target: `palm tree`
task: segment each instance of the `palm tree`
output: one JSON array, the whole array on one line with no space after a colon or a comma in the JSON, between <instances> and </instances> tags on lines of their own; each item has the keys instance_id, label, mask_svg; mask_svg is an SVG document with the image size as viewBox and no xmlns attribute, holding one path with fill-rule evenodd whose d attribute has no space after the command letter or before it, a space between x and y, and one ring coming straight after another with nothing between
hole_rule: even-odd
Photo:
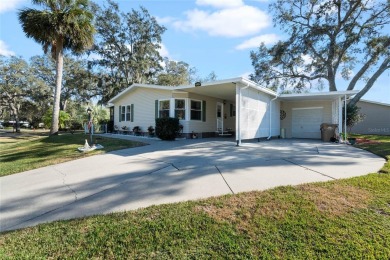
<instances>
[{"instance_id":1,"label":"palm tree","mask_svg":"<svg viewBox=\"0 0 390 260\"><path fill-rule=\"evenodd\" d=\"M33 38L36 42L41 43L46 54L50 48L53 57L56 61L56 86L54 94L53 113L52 122L50 132L51 135L58 133L58 129L60 104L60 99L62 83L63 57L64 50L68 49L77 54L81 53L93 45L93 38L95 31L93 24L93 14L88 10L89 0L32 0L32 3L42 6L43 10L27 8L23 9L19 12L19 20L25 33L28 38Z\"/></svg>"}]
</instances>

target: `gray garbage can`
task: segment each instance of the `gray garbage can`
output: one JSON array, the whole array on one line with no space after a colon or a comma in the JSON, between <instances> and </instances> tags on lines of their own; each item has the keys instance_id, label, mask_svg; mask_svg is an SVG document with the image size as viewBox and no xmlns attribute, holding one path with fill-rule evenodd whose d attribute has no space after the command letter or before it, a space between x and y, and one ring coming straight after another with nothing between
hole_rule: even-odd
<instances>
[{"instance_id":1,"label":"gray garbage can","mask_svg":"<svg viewBox=\"0 0 390 260\"><path fill-rule=\"evenodd\" d=\"M336 130L338 127L338 125L336 124L326 123L322 123L320 127L321 133L321 140L325 142L327 142L331 141L332 138L336 136Z\"/></svg>"},{"instance_id":2,"label":"gray garbage can","mask_svg":"<svg viewBox=\"0 0 390 260\"><path fill-rule=\"evenodd\" d=\"M285 138L285 134L286 130L285 128L281 128L280 135L280 136L283 140Z\"/></svg>"}]
</instances>

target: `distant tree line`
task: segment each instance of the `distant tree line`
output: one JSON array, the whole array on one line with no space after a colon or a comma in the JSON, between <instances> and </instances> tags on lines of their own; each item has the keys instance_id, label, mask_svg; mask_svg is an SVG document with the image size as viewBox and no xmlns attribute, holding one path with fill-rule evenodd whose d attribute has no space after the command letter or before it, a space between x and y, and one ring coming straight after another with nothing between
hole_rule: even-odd
<instances>
[{"instance_id":1,"label":"distant tree line","mask_svg":"<svg viewBox=\"0 0 390 260\"><path fill-rule=\"evenodd\" d=\"M357 88L358 83L362 83L363 87L358 94L353 97L349 104L353 106L371 89L378 78L390 68L390 0L382 0L278 0L270 4L270 10L273 16L275 27L279 27L285 33L285 39L278 42L272 46L267 46L260 44L257 50L251 52L250 56L254 70L251 79L262 85L275 90L303 92L313 87L326 88L330 91L345 90L340 88L341 77L347 84L346 90L353 90Z\"/></svg>"},{"instance_id":2,"label":"distant tree line","mask_svg":"<svg viewBox=\"0 0 390 260\"><path fill-rule=\"evenodd\" d=\"M204 78L197 76L197 69L182 61L174 61L160 55L161 38L166 28L158 24L155 18L143 7L126 13L120 11L117 3L112 0L108 0L101 6L87 0L33 0L41 9L24 8L19 13L19 19L26 36L33 39L42 45L45 55L32 57L28 62L20 57L8 57L0 56L0 118L10 118L16 121L18 129L20 119L36 122L42 121L45 116L47 122L47 112L51 111L50 134L56 134L60 125L60 110L71 114L91 99L97 100L99 104L104 105L114 96L134 83L144 83L166 85L170 86L191 84L196 81L208 81L217 79L214 71Z\"/></svg>"}]
</instances>

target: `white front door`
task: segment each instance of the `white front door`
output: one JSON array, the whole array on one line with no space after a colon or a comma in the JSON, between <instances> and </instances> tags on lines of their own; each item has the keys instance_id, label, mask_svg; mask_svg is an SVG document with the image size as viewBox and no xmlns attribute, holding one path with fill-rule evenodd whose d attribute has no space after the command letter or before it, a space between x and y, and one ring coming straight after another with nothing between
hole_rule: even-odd
<instances>
[{"instance_id":1,"label":"white front door","mask_svg":"<svg viewBox=\"0 0 390 260\"><path fill-rule=\"evenodd\" d=\"M223 104L219 102L217 102L216 110L217 126L217 132L223 134Z\"/></svg>"},{"instance_id":2,"label":"white front door","mask_svg":"<svg viewBox=\"0 0 390 260\"><path fill-rule=\"evenodd\" d=\"M320 139L321 137L320 126L323 122L323 107L314 107L310 108L292 108L292 138L303 138Z\"/></svg>"}]
</instances>

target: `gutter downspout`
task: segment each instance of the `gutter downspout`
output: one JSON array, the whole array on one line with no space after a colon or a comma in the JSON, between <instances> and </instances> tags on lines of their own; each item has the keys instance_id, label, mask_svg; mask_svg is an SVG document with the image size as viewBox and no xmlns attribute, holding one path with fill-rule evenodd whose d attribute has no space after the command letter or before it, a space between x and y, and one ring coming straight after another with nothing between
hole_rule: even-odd
<instances>
[{"instance_id":1,"label":"gutter downspout","mask_svg":"<svg viewBox=\"0 0 390 260\"><path fill-rule=\"evenodd\" d=\"M238 97L239 103L237 107L238 117L237 116L238 121L238 125L237 130L238 130L237 137L238 135L237 142L236 146L240 146L241 144L241 102L242 96L241 91L248 88L249 87L249 83L246 84L248 85L244 87L240 87L239 92L239 99Z\"/></svg>"},{"instance_id":2,"label":"gutter downspout","mask_svg":"<svg viewBox=\"0 0 390 260\"><path fill-rule=\"evenodd\" d=\"M278 98L279 96L278 94L276 97L271 100L270 99L269 106L269 135L267 139L268 140L270 140L272 135L272 102Z\"/></svg>"}]
</instances>

